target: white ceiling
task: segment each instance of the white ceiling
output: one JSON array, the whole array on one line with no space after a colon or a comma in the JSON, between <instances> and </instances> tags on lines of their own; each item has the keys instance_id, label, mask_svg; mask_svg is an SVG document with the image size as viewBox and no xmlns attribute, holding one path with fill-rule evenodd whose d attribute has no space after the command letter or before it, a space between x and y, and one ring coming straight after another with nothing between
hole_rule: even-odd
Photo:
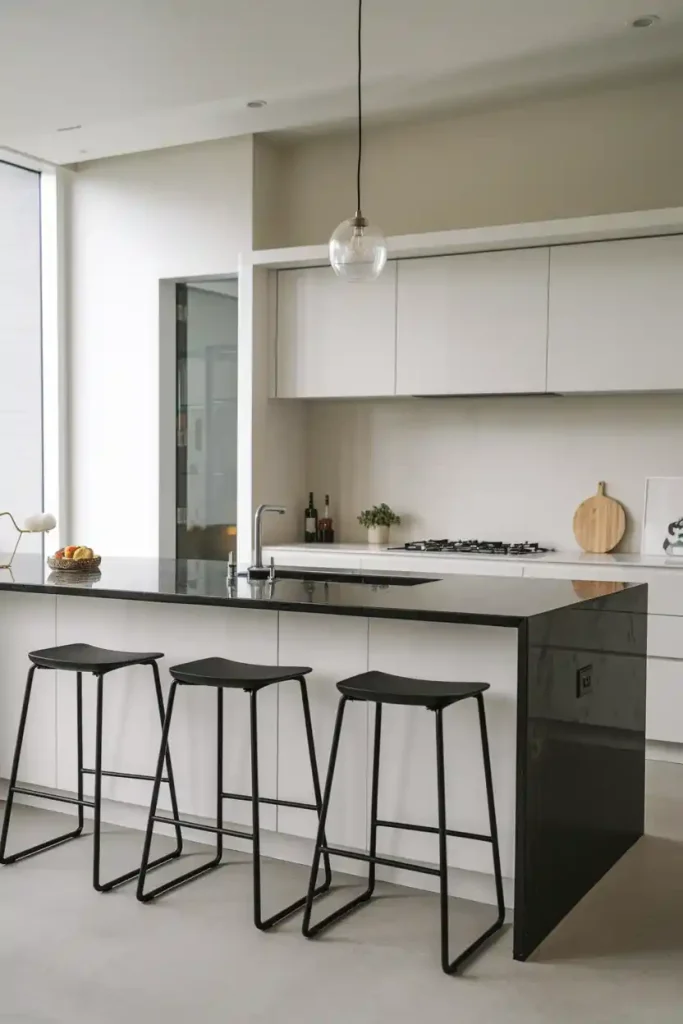
<instances>
[{"instance_id":1,"label":"white ceiling","mask_svg":"<svg viewBox=\"0 0 683 1024\"><path fill-rule=\"evenodd\" d=\"M339 124L354 113L356 0L0 0L0 145L60 163L64 163L239 134ZM431 108L458 107L615 74L634 74L683 60L683 0L365 0L364 65L368 113L390 117ZM645 13L658 13L662 20L653 28L638 31L628 27L632 18ZM249 99L266 99L268 106L257 111L245 108Z\"/></svg>"}]
</instances>

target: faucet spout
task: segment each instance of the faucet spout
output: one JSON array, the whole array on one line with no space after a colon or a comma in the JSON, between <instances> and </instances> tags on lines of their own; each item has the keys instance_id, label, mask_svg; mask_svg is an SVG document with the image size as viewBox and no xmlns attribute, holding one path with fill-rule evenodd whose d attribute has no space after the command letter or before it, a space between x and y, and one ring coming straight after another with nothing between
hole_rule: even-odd
<instances>
[{"instance_id":1,"label":"faucet spout","mask_svg":"<svg viewBox=\"0 0 683 1024\"><path fill-rule=\"evenodd\" d=\"M264 513L269 512L273 512L281 515L286 513L286 508L279 505L261 504L256 510L254 518L253 548L252 555L252 563L248 571L248 576L253 579L264 578L268 575L268 571L263 567L262 552L262 518Z\"/></svg>"}]
</instances>

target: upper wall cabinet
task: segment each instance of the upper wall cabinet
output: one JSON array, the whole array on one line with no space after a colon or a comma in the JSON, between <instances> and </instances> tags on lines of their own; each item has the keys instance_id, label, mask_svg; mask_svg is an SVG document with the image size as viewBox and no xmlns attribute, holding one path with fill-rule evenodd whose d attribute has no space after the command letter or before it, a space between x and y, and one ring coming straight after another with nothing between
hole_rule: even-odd
<instances>
[{"instance_id":1,"label":"upper wall cabinet","mask_svg":"<svg viewBox=\"0 0 683 1024\"><path fill-rule=\"evenodd\" d=\"M551 256L548 370L548 390L559 392L596 392L683 390L683 235L671 236L590 243L553 248Z\"/></svg>"},{"instance_id":2,"label":"upper wall cabinet","mask_svg":"<svg viewBox=\"0 0 683 1024\"><path fill-rule=\"evenodd\" d=\"M298 398L372 396L394 395L395 381L396 280L396 263L389 262L377 282L350 284L337 278L329 266L281 271L278 275L277 353L277 397Z\"/></svg>"},{"instance_id":3,"label":"upper wall cabinet","mask_svg":"<svg viewBox=\"0 0 683 1024\"><path fill-rule=\"evenodd\" d=\"M397 315L397 394L408 395L525 393L546 391L548 280L549 249L540 248L405 260L399 263Z\"/></svg>"}]
</instances>

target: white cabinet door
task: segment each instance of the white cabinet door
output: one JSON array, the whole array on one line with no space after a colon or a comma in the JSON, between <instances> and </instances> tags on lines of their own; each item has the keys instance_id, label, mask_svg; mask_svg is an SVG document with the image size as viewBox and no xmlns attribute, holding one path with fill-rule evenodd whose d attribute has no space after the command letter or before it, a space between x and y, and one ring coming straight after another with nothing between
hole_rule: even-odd
<instances>
[{"instance_id":1,"label":"white cabinet door","mask_svg":"<svg viewBox=\"0 0 683 1024\"><path fill-rule=\"evenodd\" d=\"M55 598L48 595L6 592L0 594L0 678L2 682L0 690L0 778L7 779L10 774L16 737L30 662L28 658L28 651L55 646ZM18 776L19 783L52 787L56 786L56 722L55 707L56 673L46 670L38 670L35 675Z\"/></svg>"},{"instance_id":2,"label":"white cabinet door","mask_svg":"<svg viewBox=\"0 0 683 1024\"><path fill-rule=\"evenodd\" d=\"M683 235L665 237L623 240L557 247L552 249L550 267L548 390L562 392L648 391L683 389Z\"/></svg>"},{"instance_id":3,"label":"white cabinet door","mask_svg":"<svg viewBox=\"0 0 683 1024\"><path fill-rule=\"evenodd\" d=\"M514 876L516 704L517 698L517 639L515 629L437 623L370 619L369 669L431 679L486 681L492 686L485 696L503 873L507 877ZM386 705L383 710L379 787L379 818L433 827L437 824L435 731L434 715L423 708ZM488 817L476 703L470 699L447 709L444 714L448 827L452 829L488 834ZM428 833L379 828L378 852L384 855L432 863L438 861L437 837ZM476 872L492 873L491 850L487 844L452 838L448 845L449 865ZM368 743L372 750L374 711L370 715Z\"/></svg>"},{"instance_id":4,"label":"white cabinet door","mask_svg":"<svg viewBox=\"0 0 683 1024\"><path fill-rule=\"evenodd\" d=\"M324 786L336 713L340 695L336 687L339 680L367 670L368 620L364 618L281 612L279 618L279 664L284 665L312 665L315 670L306 677L321 782ZM326 832L330 843L364 850L367 838L367 734L368 706L362 702L353 702L346 708ZM278 796L283 799L312 803L313 793L299 685L288 681L279 685L278 744ZM278 832L312 838L316 836L317 820L314 812L281 806L278 810Z\"/></svg>"},{"instance_id":5,"label":"white cabinet door","mask_svg":"<svg viewBox=\"0 0 683 1024\"><path fill-rule=\"evenodd\" d=\"M277 398L353 397L394 395L396 342L396 264L388 263L379 280L365 284L350 284L337 278L330 267L307 268L282 271L278 273Z\"/></svg>"},{"instance_id":6,"label":"white cabinet door","mask_svg":"<svg viewBox=\"0 0 683 1024\"><path fill-rule=\"evenodd\" d=\"M491 252L400 261L398 272L397 313L397 395L525 393L546 391L548 275L549 249Z\"/></svg>"},{"instance_id":7,"label":"white cabinet door","mask_svg":"<svg viewBox=\"0 0 683 1024\"><path fill-rule=\"evenodd\" d=\"M649 657L647 675L647 695L646 736L648 740L683 744L683 661Z\"/></svg>"}]
</instances>

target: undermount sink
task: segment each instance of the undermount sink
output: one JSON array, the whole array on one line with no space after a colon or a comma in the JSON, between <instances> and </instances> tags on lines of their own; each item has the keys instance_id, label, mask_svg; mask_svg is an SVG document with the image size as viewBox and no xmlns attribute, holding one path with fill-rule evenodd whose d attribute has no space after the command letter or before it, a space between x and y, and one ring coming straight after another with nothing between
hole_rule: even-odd
<instances>
[{"instance_id":1,"label":"undermount sink","mask_svg":"<svg viewBox=\"0 0 683 1024\"><path fill-rule=\"evenodd\" d=\"M341 583L381 587L392 586L413 586L438 581L437 577L420 577L396 574L377 574L359 571L330 571L323 569L316 569L312 570L280 568L276 566L275 573L275 579L289 579L314 582Z\"/></svg>"}]
</instances>

